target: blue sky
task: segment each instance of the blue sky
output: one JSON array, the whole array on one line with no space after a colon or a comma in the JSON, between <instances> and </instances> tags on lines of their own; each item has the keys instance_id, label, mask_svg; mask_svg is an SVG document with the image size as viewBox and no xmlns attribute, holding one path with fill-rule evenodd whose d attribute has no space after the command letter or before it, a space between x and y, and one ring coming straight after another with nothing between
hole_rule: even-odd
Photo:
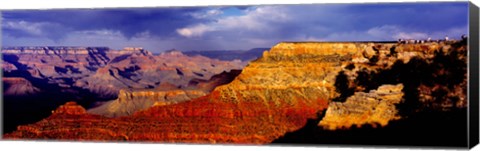
<instances>
[{"instance_id":1,"label":"blue sky","mask_svg":"<svg viewBox=\"0 0 480 151\"><path fill-rule=\"evenodd\" d=\"M174 48L182 50L247 49L258 47L270 47L281 41L362 41L395 40L399 38L441 38L447 35L452 38L456 38L468 33L468 2L443 2L441 3L395 3L341 4L289 5L231 6L219 7L179 7L98 9L48 10L14 10L2 11L2 45L9 46L106 46L116 49L128 46L134 46L143 47L156 53Z\"/></svg>"}]
</instances>

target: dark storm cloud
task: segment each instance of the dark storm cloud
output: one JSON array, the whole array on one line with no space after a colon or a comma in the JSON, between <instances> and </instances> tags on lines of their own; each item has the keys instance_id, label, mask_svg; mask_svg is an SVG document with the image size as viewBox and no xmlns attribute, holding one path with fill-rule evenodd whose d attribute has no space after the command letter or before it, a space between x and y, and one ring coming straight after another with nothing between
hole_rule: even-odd
<instances>
[{"instance_id":1,"label":"dark storm cloud","mask_svg":"<svg viewBox=\"0 0 480 151\"><path fill-rule=\"evenodd\" d=\"M159 51L175 48L188 50L217 49L247 49L255 47L269 47L281 41L344 41L367 40L394 40L398 38L440 38L446 35L458 37L468 31L468 2L440 2L436 3L397 3L341 4L293 5L273 5L218 7L182 7L127 9L123 8L115 9L47 10L3 11L2 32L3 44L10 45L34 44L39 45L79 45L105 45L113 47L133 46L143 46L152 50Z\"/></svg>"},{"instance_id":2,"label":"dark storm cloud","mask_svg":"<svg viewBox=\"0 0 480 151\"><path fill-rule=\"evenodd\" d=\"M64 10L41 10L5 11L3 12L4 22L8 23L10 21L16 22L25 21L29 23L36 23L41 22L57 26L53 29L45 29L50 35L44 35L50 38L58 38L63 35L55 34L56 32L65 33L74 31L107 29L120 31L127 37L131 37L138 33L148 30L152 34L164 37L175 36L175 28L186 25L203 21L202 19L196 19L191 17L188 13L200 10L202 8L143 8L141 9L86 9ZM14 36L24 36L29 34L24 34L20 31L13 31L16 29L8 28L7 27L6 32Z\"/></svg>"},{"instance_id":3,"label":"dark storm cloud","mask_svg":"<svg viewBox=\"0 0 480 151\"><path fill-rule=\"evenodd\" d=\"M296 13L291 15L295 17L294 21L277 26L282 35L292 35L296 33L315 34L326 36L333 33L355 31L361 31L368 30L375 27L380 27L386 25L395 25L400 27L407 32L410 31L420 31L428 33L441 30L446 30L453 27L459 27L466 26L468 17L467 3L419 3L397 4L368 4L346 5L335 5L333 4L321 6L295 6L290 8L292 12ZM315 30L319 27L326 27L322 30Z\"/></svg>"},{"instance_id":4,"label":"dark storm cloud","mask_svg":"<svg viewBox=\"0 0 480 151\"><path fill-rule=\"evenodd\" d=\"M449 3L403 3L381 4L367 4L350 6L342 13L346 16L350 16L354 20L351 20L358 23L349 24L358 28L367 28L375 25L384 24L398 24L408 28L414 28L422 30L439 30L455 26L464 26L467 22L468 14L467 6L468 8L468 3L460 2L451 2Z\"/></svg>"}]
</instances>

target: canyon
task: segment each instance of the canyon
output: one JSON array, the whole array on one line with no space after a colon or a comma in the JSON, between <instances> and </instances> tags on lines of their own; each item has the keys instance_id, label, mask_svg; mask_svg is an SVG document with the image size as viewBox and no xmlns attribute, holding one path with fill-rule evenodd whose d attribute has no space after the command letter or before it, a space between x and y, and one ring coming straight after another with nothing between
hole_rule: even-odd
<instances>
[{"instance_id":1,"label":"canyon","mask_svg":"<svg viewBox=\"0 0 480 151\"><path fill-rule=\"evenodd\" d=\"M38 121L49 116L50 111L69 101L75 101L85 108L101 107L102 104L110 104L119 97L119 93L135 90L151 90L168 92L169 91L195 91L199 87L194 96L199 96L210 91L208 84L222 84L221 80L208 81L214 76L243 68L246 63L239 61L223 61L198 55L194 56L186 56L180 51L173 51L155 55L149 51L138 47L127 47L121 50L114 50L107 47L4 47L2 50L3 88L5 111L7 124L4 128L5 132L13 131L17 125ZM142 102L145 104L134 106L128 106L128 111L143 109L137 106L148 107L155 102ZM103 111L97 114L107 115ZM143 101L132 101L138 104ZM119 112L126 113L120 110L110 112Z\"/></svg>"},{"instance_id":2,"label":"canyon","mask_svg":"<svg viewBox=\"0 0 480 151\"><path fill-rule=\"evenodd\" d=\"M157 56L166 62L155 61L147 54L141 52L133 54L127 59L118 57L106 65L98 68L97 73L105 73L76 81L81 85L91 85L89 81L109 81L115 89L122 84L129 85L131 89L118 89L118 98L95 109L88 110L74 102L68 102L52 112L50 116L35 123L18 126L16 131L2 135L7 139L42 139L104 141L130 141L180 143L268 144L292 135L311 125L313 130L322 129L311 135L326 135L367 126L382 128L406 120L413 119L428 112L436 112L447 113L466 110L466 67L467 46L465 40L453 41L433 42L417 44L407 44L392 42L281 42L263 53L261 57L250 62L240 71L215 70L211 64L188 64L189 59L206 59L199 56L192 58L174 50ZM160 72L169 71L174 80L147 76L153 69ZM235 68L232 63L243 63L240 61L233 61L222 64L228 68ZM129 62L142 62L145 66L131 67ZM180 58L175 68L171 67L172 58ZM160 89L154 85L149 91L144 89L159 81ZM123 75L124 79L116 84L113 79ZM447 121L438 114L434 119L441 121ZM8 63L3 69L14 69ZM136 72L137 68L144 70L141 75ZM195 77L187 80L177 77ZM23 68L15 63L10 61L17 68ZM121 73L127 70L132 71L127 74ZM328 142L328 138L317 138ZM201 69L215 72L207 73ZM140 100L138 104L131 100ZM127 83L136 80L135 84ZM462 133L461 128L456 131Z\"/></svg>"}]
</instances>

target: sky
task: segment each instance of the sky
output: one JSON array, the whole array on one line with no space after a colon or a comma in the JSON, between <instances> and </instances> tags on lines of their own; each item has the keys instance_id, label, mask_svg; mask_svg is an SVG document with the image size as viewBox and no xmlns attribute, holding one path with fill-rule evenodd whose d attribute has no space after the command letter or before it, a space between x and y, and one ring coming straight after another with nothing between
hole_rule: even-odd
<instances>
[{"instance_id":1,"label":"sky","mask_svg":"<svg viewBox=\"0 0 480 151\"><path fill-rule=\"evenodd\" d=\"M425 39L429 37L439 39L446 36L457 39L463 34L468 34L468 2L439 2L435 3L381 3L359 4L316 4L239 6L206 7L173 7L86 9L7 10L1 11L1 38L3 46L106 46L116 50L125 47L142 47L153 52L160 52L171 49L186 50L245 50L261 47L271 47L282 41L378 41L404 39Z\"/></svg>"}]
</instances>

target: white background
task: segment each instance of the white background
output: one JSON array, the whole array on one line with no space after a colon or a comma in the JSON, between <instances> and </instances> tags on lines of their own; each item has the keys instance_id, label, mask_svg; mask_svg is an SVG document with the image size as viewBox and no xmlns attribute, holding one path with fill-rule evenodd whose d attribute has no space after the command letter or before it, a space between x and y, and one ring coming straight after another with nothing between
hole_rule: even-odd
<instances>
[{"instance_id":1,"label":"white background","mask_svg":"<svg viewBox=\"0 0 480 151\"><path fill-rule=\"evenodd\" d=\"M275 151L292 150L313 151L324 150L328 151L339 150L359 150L363 151L376 150L418 150L425 151L433 149L417 148L413 149L409 148L398 149L392 148L382 148L346 146L318 146L314 147L288 146L260 146L204 145L190 145L168 144L122 143L91 143L69 142L23 141L0 141L0 150L48 150L53 151L57 150L62 151L70 150L87 151L92 150L115 151L137 151L135 150L146 151L174 150L211 151L225 150L234 151L245 151L252 150ZM425 2L429 0L322 0L297 0L293 1L285 0L232 0L226 1L204 0L200 1L196 0L167 1L143 0L0 0L0 9L38 9L61 8L94 8L117 7L141 7L164 6L191 6L226 5L270 4L327 3L346 3L387 2ZM480 150L478 146L474 150ZM437 1L447 1L445 0L434 0ZM480 5L476 1L476 6Z\"/></svg>"}]
</instances>

